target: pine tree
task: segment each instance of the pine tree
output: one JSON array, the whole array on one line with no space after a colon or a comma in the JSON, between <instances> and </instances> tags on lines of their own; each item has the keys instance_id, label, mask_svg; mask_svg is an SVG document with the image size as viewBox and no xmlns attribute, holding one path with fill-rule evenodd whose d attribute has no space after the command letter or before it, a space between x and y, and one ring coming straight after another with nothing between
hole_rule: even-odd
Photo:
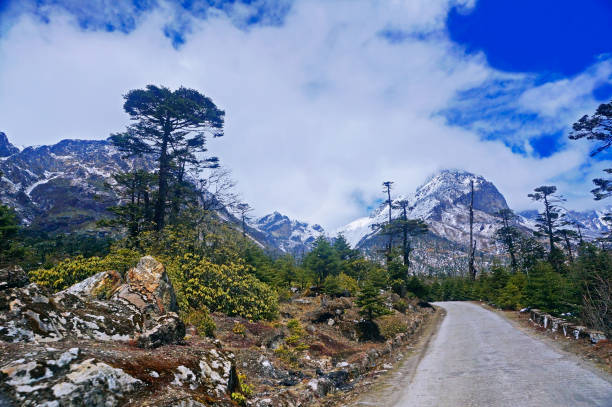
<instances>
[{"instance_id":1,"label":"pine tree","mask_svg":"<svg viewBox=\"0 0 612 407\"><path fill-rule=\"evenodd\" d=\"M476 270L474 266L476 243L473 238L473 217L474 195L474 184L473 180L470 180L470 188L471 192L470 194L469 217L469 249L468 270L468 274L474 281L476 277Z\"/></svg>"},{"instance_id":2,"label":"pine tree","mask_svg":"<svg viewBox=\"0 0 612 407\"><path fill-rule=\"evenodd\" d=\"M329 242L325 237L321 236L314 241L313 248L305 257L303 262L304 266L313 272L316 276L318 285L320 286L328 275L338 275L340 268L340 261L336 253Z\"/></svg>"},{"instance_id":3,"label":"pine tree","mask_svg":"<svg viewBox=\"0 0 612 407\"><path fill-rule=\"evenodd\" d=\"M380 290L386 286L386 274L384 270L380 269L376 269L369 273L359 294L356 302L360 308L360 314L369 321L371 321L379 316L389 313L380 294Z\"/></svg>"},{"instance_id":4,"label":"pine tree","mask_svg":"<svg viewBox=\"0 0 612 407\"><path fill-rule=\"evenodd\" d=\"M345 261L352 260L356 258L358 254L356 250L351 249L350 245L343 234L339 233L334 240L333 244L333 248L337 254L340 260Z\"/></svg>"},{"instance_id":5,"label":"pine tree","mask_svg":"<svg viewBox=\"0 0 612 407\"><path fill-rule=\"evenodd\" d=\"M128 126L124 133L113 134L110 139L117 148L128 156L148 155L156 158L158 187L153 219L156 230L160 230L165 226L167 205L173 181L180 185L184 180L185 171L187 167L201 168L218 166L218 161L216 157L203 158L202 154L207 151L205 144L207 134L216 137L223 136L224 112L216 107L212 100L195 90L181 87L173 92L168 88L149 85L144 89L131 90L125 95L124 109L134 123Z\"/></svg>"},{"instance_id":6,"label":"pine tree","mask_svg":"<svg viewBox=\"0 0 612 407\"><path fill-rule=\"evenodd\" d=\"M388 225L391 225L392 221L392 202L390 192L392 187L393 181L386 181L382 184L384 188L383 192L386 192L387 198L386 204L388 205ZM387 262L391 262L391 255L393 236L390 232L389 235L389 241L388 241L386 254Z\"/></svg>"},{"instance_id":7,"label":"pine tree","mask_svg":"<svg viewBox=\"0 0 612 407\"><path fill-rule=\"evenodd\" d=\"M252 211L252 208L246 203L241 203L237 205L237 206L240 216L243 237L246 237L246 223L250 218L248 214L248 213Z\"/></svg>"},{"instance_id":8,"label":"pine tree","mask_svg":"<svg viewBox=\"0 0 612 407\"><path fill-rule=\"evenodd\" d=\"M18 239L19 227L19 222L15 211L4 205L0 205L0 266L15 264L22 260L25 253L25 250Z\"/></svg>"},{"instance_id":9,"label":"pine tree","mask_svg":"<svg viewBox=\"0 0 612 407\"><path fill-rule=\"evenodd\" d=\"M612 146L612 101L606 104L601 104L593 115L590 116L586 115L573 124L573 131L568 137L573 140L586 139L597 143L596 148L591 152L591 156L595 156L600 153L605 151ZM591 192L596 200L602 200L612 196L612 180L609 176L605 178L597 178L592 180L596 187ZM611 231L604 235L603 241L608 242L612 242L612 213L607 213L603 220L610 226ZM612 174L612 168L603 169L606 174Z\"/></svg>"},{"instance_id":10,"label":"pine tree","mask_svg":"<svg viewBox=\"0 0 612 407\"><path fill-rule=\"evenodd\" d=\"M118 226L126 230L129 238L136 239L142 231L148 229L152 223L153 219L152 206L151 202L156 179L155 175L144 170L135 170L135 171L117 174L113 174L114 185L106 185L113 190L121 198L118 204L107 209L116 216L110 220L103 220L99 222L99 226Z\"/></svg>"},{"instance_id":11,"label":"pine tree","mask_svg":"<svg viewBox=\"0 0 612 407\"><path fill-rule=\"evenodd\" d=\"M557 233L557 229L561 226L564 216L559 205L564 200L561 196L556 194L557 189L556 186L541 186L534 189L534 193L527 195L535 201L541 201L544 205L544 210L538 216L536 220L536 225L538 229L539 233L547 237L549 241L549 260L557 271L560 265L559 259L560 255L554 243L558 240Z\"/></svg>"},{"instance_id":12,"label":"pine tree","mask_svg":"<svg viewBox=\"0 0 612 407\"><path fill-rule=\"evenodd\" d=\"M403 263L406 268L410 268L410 255L412 251L412 246L411 241L413 238L428 232L428 227L426 223L419 219L408 219L407 212L409 208L409 202L406 200L402 200L397 203L396 207L401 208L402 210L401 218L394 221L394 229L401 232L402 240L402 255Z\"/></svg>"}]
</instances>

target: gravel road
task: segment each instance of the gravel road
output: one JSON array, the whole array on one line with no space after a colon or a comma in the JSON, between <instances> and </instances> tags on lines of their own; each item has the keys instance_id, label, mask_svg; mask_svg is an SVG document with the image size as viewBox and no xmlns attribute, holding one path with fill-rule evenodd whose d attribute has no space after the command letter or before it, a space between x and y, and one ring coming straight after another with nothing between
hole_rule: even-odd
<instances>
[{"instance_id":1,"label":"gravel road","mask_svg":"<svg viewBox=\"0 0 612 407\"><path fill-rule=\"evenodd\" d=\"M562 355L545 343L531 337L517 329L502 317L475 304L463 302L441 302L435 304L444 308L447 312L438 332L420 363L410 384L405 388L395 407L466 407L470 406L495 407L597 406L612 407L612 382L610 378L581 367L573 356Z\"/></svg>"}]
</instances>

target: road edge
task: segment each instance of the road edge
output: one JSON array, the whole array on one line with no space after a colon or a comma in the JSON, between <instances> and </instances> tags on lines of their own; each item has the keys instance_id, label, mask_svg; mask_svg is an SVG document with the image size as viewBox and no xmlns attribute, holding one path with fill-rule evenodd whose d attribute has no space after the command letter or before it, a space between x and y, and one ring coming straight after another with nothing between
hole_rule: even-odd
<instances>
[{"instance_id":1,"label":"road edge","mask_svg":"<svg viewBox=\"0 0 612 407\"><path fill-rule=\"evenodd\" d=\"M434 341L447 314L446 310L442 307L433 304L435 311L414 344L403 352L403 358L394 364L393 368L385 372L379 376L371 383L360 389L359 395L355 398L341 405L353 407L369 405L374 405L365 399L369 396L374 396L380 393L385 394L388 398L383 401L380 397L376 397L377 401L375 405L378 407L385 407L394 406L399 400L404 393L389 391L390 381L395 375L401 375L401 387L406 387L411 384L416 374L418 367L430 348L430 344Z\"/></svg>"}]
</instances>

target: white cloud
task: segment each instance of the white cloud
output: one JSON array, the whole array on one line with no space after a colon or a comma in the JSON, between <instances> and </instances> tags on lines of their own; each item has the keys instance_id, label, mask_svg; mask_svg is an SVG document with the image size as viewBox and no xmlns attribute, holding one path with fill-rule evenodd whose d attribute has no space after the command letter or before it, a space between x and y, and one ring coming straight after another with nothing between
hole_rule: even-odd
<instances>
[{"instance_id":1,"label":"white cloud","mask_svg":"<svg viewBox=\"0 0 612 407\"><path fill-rule=\"evenodd\" d=\"M261 214L276 210L300 219L320 223L331 229L364 214L362 205L350 197L359 196L370 202L380 196L381 181L394 180L398 192L410 192L433 171L446 167L464 168L482 174L493 181L516 209L528 206L526 193L565 170L572 171L584 161L585 150L580 144L544 160L512 154L501 142L480 141L476 133L448 126L436 113L446 107L458 90L474 87L499 74L488 67L482 55L467 56L442 34L449 1L433 0L380 2L328 1L300 1L292 9L282 26L238 28L225 14L194 21L185 45L176 51L161 31L171 13L160 11L141 17L142 22L131 34L80 31L67 15L56 12L47 25L23 16L0 40L0 122L11 140L18 144L51 143L63 138L103 138L124 127L128 119L121 109L123 92L152 83L175 87L182 85L202 91L226 111L226 137L210 141L210 148L233 173L246 200ZM412 38L392 46L378 34L387 28L431 34L424 39ZM573 182L587 195L591 181Z\"/></svg>"}]
</instances>

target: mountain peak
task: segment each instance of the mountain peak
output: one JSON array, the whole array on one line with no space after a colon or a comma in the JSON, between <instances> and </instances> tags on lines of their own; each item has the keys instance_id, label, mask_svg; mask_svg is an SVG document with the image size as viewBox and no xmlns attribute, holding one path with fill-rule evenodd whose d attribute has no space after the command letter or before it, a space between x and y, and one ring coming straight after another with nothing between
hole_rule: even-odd
<instances>
[{"instance_id":1,"label":"mountain peak","mask_svg":"<svg viewBox=\"0 0 612 407\"><path fill-rule=\"evenodd\" d=\"M444 169L429 177L422 185L418 187L414 196L414 202L410 205L415 207L420 206L430 207L425 202L432 199L439 203L445 205L455 205L459 204L468 205L470 200L470 182L474 180L474 208L487 213L493 214L502 209L507 209L508 206L505 199L492 182L486 180L483 176L471 173L467 171L456 169Z\"/></svg>"},{"instance_id":2,"label":"mountain peak","mask_svg":"<svg viewBox=\"0 0 612 407\"><path fill-rule=\"evenodd\" d=\"M19 149L13 145L9 142L8 138L4 132L0 132L0 157L7 157L11 155L15 154L19 152Z\"/></svg>"}]
</instances>

